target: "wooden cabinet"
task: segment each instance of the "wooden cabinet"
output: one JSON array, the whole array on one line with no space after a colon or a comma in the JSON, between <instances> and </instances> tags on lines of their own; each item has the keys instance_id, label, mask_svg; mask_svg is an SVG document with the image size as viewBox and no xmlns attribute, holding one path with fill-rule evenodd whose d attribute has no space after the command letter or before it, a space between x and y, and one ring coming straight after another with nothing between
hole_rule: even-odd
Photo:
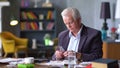
<instances>
[{"instance_id":1,"label":"wooden cabinet","mask_svg":"<svg viewBox=\"0 0 120 68\"><path fill-rule=\"evenodd\" d=\"M55 8L20 8L20 26L21 30L20 35L22 37L28 38L29 40L29 47L31 47L32 43L32 39L36 39L38 45L39 44L44 45L44 38L45 34L49 34L51 36L51 40L52 39L56 37L56 13Z\"/></svg>"},{"instance_id":2,"label":"wooden cabinet","mask_svg":"<svg viewBox=\"0 0 120 68\"><path fill-rule=\"evenodd\" d=\"M103 42L103 58L107 58L120 60L120 42Z\"/></svg>"}]
</instances>

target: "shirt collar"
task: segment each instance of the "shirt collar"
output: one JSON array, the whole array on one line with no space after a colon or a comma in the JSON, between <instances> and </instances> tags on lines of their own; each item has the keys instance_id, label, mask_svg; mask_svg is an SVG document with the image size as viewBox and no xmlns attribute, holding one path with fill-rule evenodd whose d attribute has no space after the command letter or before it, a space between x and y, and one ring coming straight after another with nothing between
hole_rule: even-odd
<instances>
[{"instance_id":1,"label":"shirt collar","mask_svg":"<svg viewBox=\"0 0 120 68\"><path fill-rule=\"evenodd\" d=\"M76 38L80 38L81 30L82 32L83 25L82 25L78 33L77 34ZM69 36L71 39L72 35L74 37L70 31L69 32Z\"/></svg>"}]
</instances>

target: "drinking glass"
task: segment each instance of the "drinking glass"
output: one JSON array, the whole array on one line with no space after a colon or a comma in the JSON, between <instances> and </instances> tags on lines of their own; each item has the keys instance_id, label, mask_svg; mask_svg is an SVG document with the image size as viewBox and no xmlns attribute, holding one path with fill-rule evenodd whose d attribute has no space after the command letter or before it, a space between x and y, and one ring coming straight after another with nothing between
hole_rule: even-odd
<instances>
[{"instance_id":1,"label":"drinking glass","mask_svg":"<svg viewBox=\"0 0 120 68\"><path fill-rule=\"evenodd\" d=\"M68 68L74 68L75 63L76 65L76 59L77 61L76 56L76 52L72 51L69 51L68 56Z\"/></svg>"}]
</instances>

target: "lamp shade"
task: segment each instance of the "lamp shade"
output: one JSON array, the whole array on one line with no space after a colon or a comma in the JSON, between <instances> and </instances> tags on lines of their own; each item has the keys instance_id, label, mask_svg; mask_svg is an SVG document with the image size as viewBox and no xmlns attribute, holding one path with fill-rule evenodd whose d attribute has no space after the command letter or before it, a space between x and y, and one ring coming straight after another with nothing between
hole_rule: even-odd
<instances>
[{"instance_id":1,"label":"lamp shade","mask_svg":"<svg viewBox=\"0 0 120 68\"><path fill-rule=\"evenodd\" d=\"M101 18L106 19L111 18L110 11L110 6L109 2L102 2L101 7L100 19Z\"/></svg>"},{"instance_id":2,"label":"lamp shade","mask_svg":"<svg viewBox=\"0 0 120 68\"><path fill-rule=\"evenodd\" d=\"M18 20L13 16L11 18L10 25L12 26L16 26L18 24Z\"/></svg>"},{"instance_id":3,"label":"lamp shade","mask_svg":"<svg viewBox=\"0 0 120 68\"><path fill-rule=\"evenodd\" d=\"M14 26L18 24L18 21L16 20L11 20L10 23L11 26Z\"/></svg>"},{"instance_id":4,"label":"lamp shade","mask_svg":"<svg viewBox=\"0 0 120 68\"><path fill-rule=\"evenodd\" d=\"M120 0L117 0L116 4L116 8L115 17L116 19L120 19Z\"/></svg>"}]
</instances>

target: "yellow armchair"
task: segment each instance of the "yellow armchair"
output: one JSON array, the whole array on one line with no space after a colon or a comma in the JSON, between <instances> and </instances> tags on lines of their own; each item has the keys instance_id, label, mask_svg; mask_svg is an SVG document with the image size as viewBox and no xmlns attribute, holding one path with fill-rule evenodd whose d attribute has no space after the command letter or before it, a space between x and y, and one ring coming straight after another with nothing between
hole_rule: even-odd
<instances>
[{"instance_id":1,"label":"yellow armchair","mask_svg":"<svg viewBox=\"0 0 120 68\"><path fill-rule=\"evenodd\" d=\"M5 57L10 53L14 53L15 55L15 41L13 40L8 40L4 39L3 41L2 39L2 45L4 46L2 46L5 53L4 56Z\"/></svg>"},{"instance_id":2,"label":"yellow armchair","mask_svg":"<svg viewBox=\"0 0 120 68\"><path fill-rule=\"evenodd\" d=\"M17 59L18 56L17 53L20 51L24 51L26 56L27 56L27 51L28 39L26 38L20 38L16 36L10 32L6 31L5 31L1 33L0 34L0 35L2 42L3 49L5 53L4 57L6 57L8 53L14 53L14 55Z\"/></svg>"}]
</instances>

